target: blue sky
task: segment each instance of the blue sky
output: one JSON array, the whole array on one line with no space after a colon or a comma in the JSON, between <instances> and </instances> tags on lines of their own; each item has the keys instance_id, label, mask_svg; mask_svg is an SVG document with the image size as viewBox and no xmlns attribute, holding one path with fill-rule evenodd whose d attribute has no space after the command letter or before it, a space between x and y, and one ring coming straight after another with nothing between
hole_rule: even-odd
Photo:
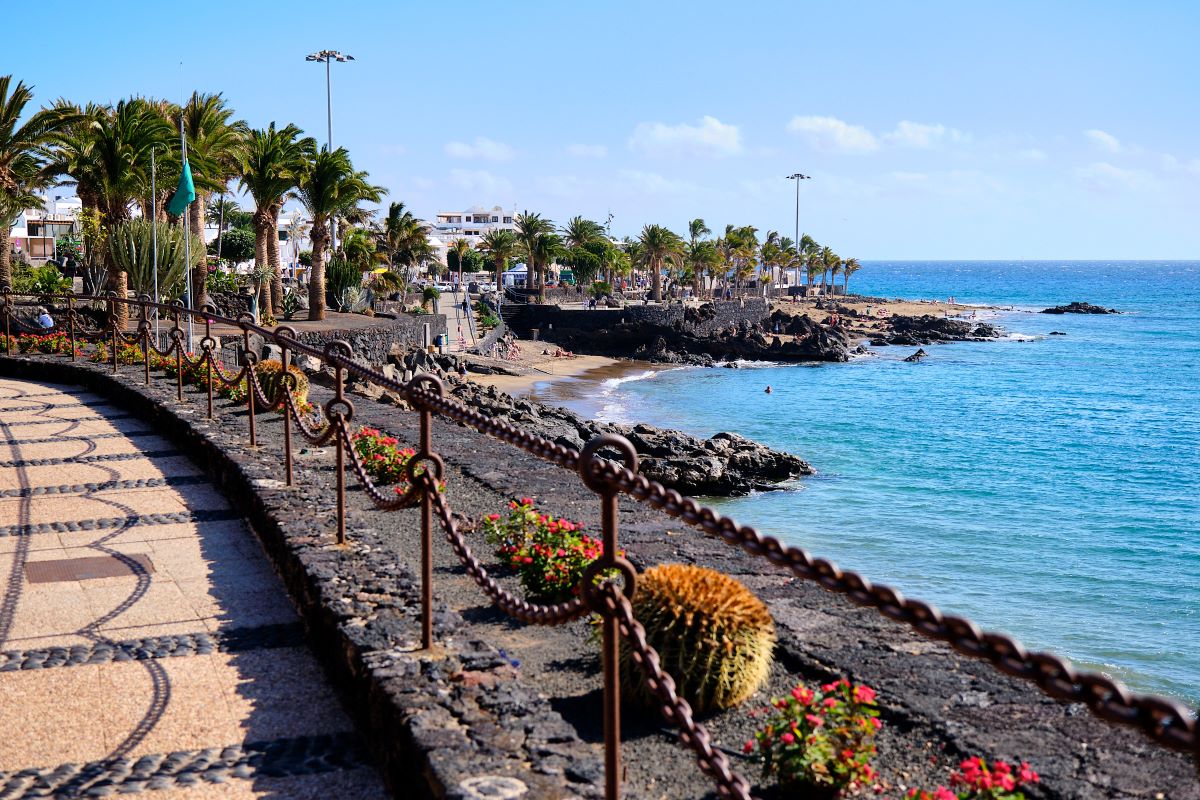
<instances>
[{"instance_id":1,"label":"blue sky","mask_svg":"<svg viewBox=\"0 0 1200 800\"><path fill-rule=\"evenodd\" d=\"M422 216L479 203L531 208L559 221L578 213L602 220L612 212L614 234L635 233L648 221L683 230L688 219L702 216L715 231L730 223L794 231L794 188L783 176L798 170L814 177L801 188L801 228L848 258L1200 258L1200 104L1197 99L1200 4L1159 2L847 2L843 3L575 2L336 3L120 2L121 12L98 17L96 4L67 0L45 21L30 7L29 31L49 31L48 41L32 35L7 36L0 68L35 86L37 100L111 101L134 93L179 99L182 90L222 91L251 125L291 121L325 140L324 68L304 61L304 54L327 47L352 53L355 63L334 65L334 142L349 149L357 165Z\"/></svg>"}]
</instances>

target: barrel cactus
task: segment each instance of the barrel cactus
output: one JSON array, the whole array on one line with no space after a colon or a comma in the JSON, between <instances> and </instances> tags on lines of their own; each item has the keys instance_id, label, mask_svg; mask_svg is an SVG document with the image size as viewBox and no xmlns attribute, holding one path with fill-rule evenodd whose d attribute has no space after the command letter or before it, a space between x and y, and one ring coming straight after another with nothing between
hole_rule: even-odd
<instances>
[{"instance_id":1,"label":"barrel cactus","mask_svg":"<svg viewBox=\"0 0 1200 800\"><path fill-rule=\"evenodd\" d=\"M729 708L746 700L765 683L769 673L776 636L773 621L764 603L740 582L714 570L682 564L664 564L649 569L639 577L633 603L635 616L645 629L647 642L659 653L662 668L673 677L678 692L697 712ZM641 669L633 663L627 644L622 642L621 660L624 683L636 697L654 703Z\"/></svg>"},{"instance_id":2,"label":"barrel cactus","mask_svg":"<svg viewBox=\"0 0 1200 800\"><path fill-rule=\"evenodd\" d=\"M256 376L267 399L273 399L281 388L283 383L283 364L276 360L268 360L258 363L255 367ZM289 365L287 370L295 379L295 388L293 392L293 398L297 404L303 406L307 401L307 395L309 387L309 379L301 369L294 365Z\"/></svg>"}]
</instances>

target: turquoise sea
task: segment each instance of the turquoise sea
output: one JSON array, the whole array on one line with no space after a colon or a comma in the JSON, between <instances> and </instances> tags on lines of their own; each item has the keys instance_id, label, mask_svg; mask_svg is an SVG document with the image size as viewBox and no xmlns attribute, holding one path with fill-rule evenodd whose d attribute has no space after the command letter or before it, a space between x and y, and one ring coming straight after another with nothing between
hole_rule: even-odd
<instances>
[{"instance_id":1,"label":"turquoise sea","mask_svg":"<svg viewBox=\"0 0 1200 800\"><path fill-rule=\"evenodd\" d=\"M598 383L576 407L610 419L645 422L705 436L728 429L799 455L812 463L819 473L782 491L713 502L732 517L990 628L1010 633L1032 648L1052 650L1137 688L1200 702L1200 262L866 262L850 284L856 292L883 297L934 298L1015 308L994 318L1014 336L1005 341L925 346L931 357L919 364L902 363L912 347L886 347L850 364L671 370ZM1118 316L1042 315L1029 311L1080 299L1128 312Z\"/></svg>"}]
</instances>

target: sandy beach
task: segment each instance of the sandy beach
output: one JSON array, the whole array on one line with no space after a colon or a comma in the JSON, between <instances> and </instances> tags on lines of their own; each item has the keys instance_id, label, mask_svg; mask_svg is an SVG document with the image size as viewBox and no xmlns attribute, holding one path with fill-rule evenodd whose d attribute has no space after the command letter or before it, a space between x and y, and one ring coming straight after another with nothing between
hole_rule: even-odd
<instances>
[{"instance_id":1,"label":"sandy beach","mask_svg":"<svg viewBox=\"0 0 1200 800\"><path fill-rule=\"evenodd\" d=\"M629 363L604 356L576 355L569 357L556 357L552 355L558 348L554 345L543 341L519 340L521 356L514 360L499 360L483 358L471 358L476 363L496 366L519 374L511 375L501 374L485 375L472 373L468 375L469 380L485 385L492 385L513 396L528 396L541 383L553 382L597 372L610 371L622 372L629 367ZM549 355L542 353L549 350Z\"/></svg>"}]
</instances>

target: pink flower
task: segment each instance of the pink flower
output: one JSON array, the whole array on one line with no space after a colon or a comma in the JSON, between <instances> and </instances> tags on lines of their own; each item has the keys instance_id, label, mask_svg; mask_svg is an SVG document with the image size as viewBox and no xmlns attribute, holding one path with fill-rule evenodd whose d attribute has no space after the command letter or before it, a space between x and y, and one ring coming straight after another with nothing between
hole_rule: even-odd
<instances>
[{"instance_id":1,"label":"pink flower","mask_svg":"<svg viewBox=\"0 0 1200 800\"><path fill-rule=\"evenodd\" d=\"M752 741L746 741L743 747L743 753L749 753L753 751L754 745Z\"/></svg>"},{"instance_id":2,"label":"pink flower","mask_svg":"<svg viewBox=\"0 0 1200 800\"><path fill-rule=\"evenodd\" d=\"M794 698L803 705L808 705L814 700L814 693L809 689L802 687L795 687L791 692L792 697Z\"/></svg>"},{"instance_id":3,"label":"pink flower","mask_svg":"<svg viewBox=\"0 0 1200 800\"><path fill-rule=\"evenodd\" d=\"M786 744L793 744L795 741L795 737L792 733L788 732L781 735L780 739Z\"/></svg>"},{"instance_id":4,"label":"pink flower","mask_svg":"<svg viewBox=\"0 0 1200 800\"><path fill-rule=\"evenodd\" d=\"M533 504L533 499L528 497L524 497L520 499L520 504L529 506Z\"/></svg>"},{"instance_id":5,"label":"pink flower","mask_svg":"<svg viewBox=\"0 0 1200 800\"><path fill-rule=\"evenodd\" d=\"M1038 774L1032 770L1027 762L1021 762L1020 769L1018 775L1021 781L1029 783L1036 783L1040 780Z\"/></svg>"},{"instance_id":6,"label":"pink flower","mask_svg":"<svg viewBox=\"0 0 1200 800\"><path fill-rule=\"evenodd\" d=\"M837 706L839 701L835 698L830 697L824 699L822 703L825 708L833 708Z\"/></svg>"},{"instance_id":7,"label":"pink flower","mask_svg":"<svg viewBox=\"0 0 1200 800\"><path fill-rule=\"evenodd\" d=\"M877 730L881 729L882 725L881 721L877 718L871 718L871 722L875 729Z\"/></svg>"},{"instance_id":8,"label":"pink flower","mask_svg":"<svg viewBox=\"0 0 1200 800\"><path fill-rule=\"evenodd\" d=\"M500 519L500 515L495 513L487 515L487 519L493 521L497 521Z\"/></svg>"},{"instance_id":9,"label":"pink flower","mask_svg":"<svg viewBox=\"0 0 1200 800\"><path fill-rule=\"evenodd\" d=\"M934 794L934 800L958 800L958 796L943 786L939 786Z\"/></svg>"},{"instance_id":10,"label":"pink flower","mask_svg":"<svg viewBox=\"0 0 1200 800\"><path fill-rule=\"evenodd\" d=\"M856 702L865 703L874 703L876 696L876 692L868 686L862 685L857 685L853 691L853 698Z\"/></svg>"},{"instance_id":11,"label":"pink flower","mask_svg":"<svg viewBox=\"0 0 1200 800\"><path fill-rule=\"evenodd\" d=\"M805 719L811 724L815 727L819 727L824 724L824 720L820 717L810 713L805 715Z\"/></svg>"}]
</instances>

